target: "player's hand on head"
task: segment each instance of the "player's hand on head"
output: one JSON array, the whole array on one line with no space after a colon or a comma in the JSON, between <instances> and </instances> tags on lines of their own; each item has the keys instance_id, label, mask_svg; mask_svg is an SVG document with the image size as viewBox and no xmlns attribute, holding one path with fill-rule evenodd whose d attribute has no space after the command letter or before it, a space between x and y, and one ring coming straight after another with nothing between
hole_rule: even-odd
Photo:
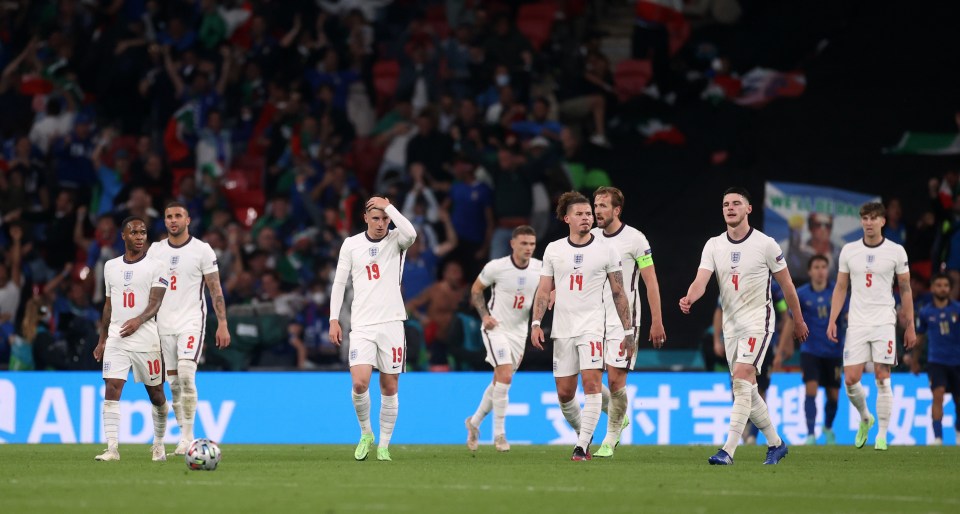
<instances>
[{"instance_id":1,"label":"player's hand on head","mask_svg":"<svg viewBox=\"0 0 960 514\"><path fill-rule=\"evenodd\" d=\"M388 198L378 196L374 196L369 199L366 204L366 210L374 209L385 210L386 207L390 205Z\"/></svg>"}]
</instances>

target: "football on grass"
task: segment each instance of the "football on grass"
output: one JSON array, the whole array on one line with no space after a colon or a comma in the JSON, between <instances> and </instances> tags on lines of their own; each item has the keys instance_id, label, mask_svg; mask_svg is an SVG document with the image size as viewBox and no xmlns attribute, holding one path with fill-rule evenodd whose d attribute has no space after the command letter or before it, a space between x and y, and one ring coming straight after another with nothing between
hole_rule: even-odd
<instances>
[{"instance_id":1,"label":"football on grass","mask_svg":"<svg viewBox=\"0 0 960 514\"><path fill-rule=\"evenodd\" d=\"M188 448L185 455L185 461L188 468L192 470L204 470L211 471L216 469L221 459L221 452L219 447L216 442L205 438L202 438L193 440Z\"/></svg>"}]
</instances>

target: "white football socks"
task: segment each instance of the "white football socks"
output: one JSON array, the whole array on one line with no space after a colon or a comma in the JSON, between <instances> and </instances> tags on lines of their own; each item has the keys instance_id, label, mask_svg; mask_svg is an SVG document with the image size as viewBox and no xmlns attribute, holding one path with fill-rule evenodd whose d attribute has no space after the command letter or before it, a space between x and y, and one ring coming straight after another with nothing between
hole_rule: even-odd
<instances>
[{"instance_id":1,"label":"white football socks","mask_svg":"<svg viewBox=\"0 0 960 514\"><path fill-rule=\"evenodd\" d=\"M869 417L869 411L866 404L866 394L860 382L847 386L847 394L851 403L859 413L862 421L866 421Z\"/></svg>"},{"instance_id":2,"label":"white football socks","mask_svg":"<svg viewBox=\"0 0 960 514\"><path fill-rule=\"evenodd\" d=\"M585 403L582 411L581 426L579 434L578 445L585 450L589 450L589 446L594 433L597 426L601 411L602 397L601 393L585 394Z\"/></svg>"},{"instance_id":3,"label":"white football socks","mask_svg":"<svg viewBox=\"0 0 960 514\"><path fill-rule=\"evenodd\" d=\"M489 383L484 392L480 403L476 411L471 418L471 424L475 427L480 427L483 421L493 408L492 400L493 396L494 383Z\"/></svg>"},{"instance_id":4,"label":"white football socks","mask_svg":"<svg viewBox=\"0 0 960 514\"><path fill-rule=\"evenodd\" d=\"M163 443L163 439L165 435L169 408L168 404L165 400L162 405L158 406L154 405L153 410L154 438L154 444L158 445Z\"/></svg>"},{"instance_id":5,"label":"white football socks","mask_svg":"<svg viewBox=\"0 0 960 514\"><path fill-rule=\"evenodd\" d=\"M601 407L602 412L609 414L609 404L611 397L611 392L606 385L601 384L601 394L602 398Z\"/></svg>"},{"instance_id":6,"label":"white football socks","mask_svg":"<svg viewBox=\"0 0 960 514\"><path fill-rule=\"evenodd\" d=\"M174 412L177 426L182 428L182 397L180 383L178 379L178 375L167 375L167 381L169 382L172 395L172 408Z\"/></svg>"},{"instance_id":7,"label":"white football socks","mask_svg":"<svg viewBox=\"0 0 960 514\"><path fill-rule=\"evenodd\" d=\"M359 395L351 390L352 394L352 400L360 427L362 435L371 434L373 433L370 418L370 401L369 390L365 391Z\"/></svg>"},{"instance_id":8,"label":"white football socks","mask_svg":"<svg viewBox=\"0 0 960 514\"><path fill-rule=\"evenodd\" d=\"M579 433L581 429L581 409L579 404L575 398L568 402L560 404L561 412L568 423L575 432Z\"/></svg>"},{"instance_id":9,"label":"white football socks","mask_svg":"<svg viewBox=\"0 0 960 514\"><path fill-rule=\"evenodd\" d=\"M120 402L117 400L104 400L102 407L102 419L105 437L106 437L108 449L114 451L118 449L118 439L120 416Z\"/></svg>"},{"instance_id":10,"label":"white football socks","mask_svg":"<svg viewBox=\"0 0 960 514\"><path fill-rule=\"evenodd\" d=\"M608 413L608 424L607 431L603 443L611 446L615 445L620 435L621 427L627 408L628 400L626 392L626 387L615 392L611 393Z\"/></svg>"},{"instance_id":11,"label":"white football socks","mask_svg":"<svg viewBox=\"0 0 960 514\"><path fill-rule=\"evenodd\" d=\"M727 454L733 457L745 427L746 423L750 416L752 408L752 392L753 384L743 379L733 379L733 390L734 400L730 418L730 425L727 440L723 447Z\"/></svg>"},{"instance_id":12,"label":"white football socks","mask_svg":"<svg viewBox=\"0 0 960 514\"><path fill-rule=\"evenodd\" d=\"M771 421L769 415L767 405L759 392L757 384L752 384L752 399L750 419L757 428L762 432L766 439L768 446L778 447L782 444L782 440L778 434L776 428Z\"/></svg>"},{"instance_id":13,"label":"white football socks","mask_svg":"<svg viewBox=\"0 0 960 514\"><path fill-rule=\"evenodd\" d=\"M381 394L380 423L380 438L378 446L382 448L388 447L390 442L397 418L399 403L397 394L389 396Z\"/></svg>"},{"instance_id":14,"label":"white football socks","mask_svg":"<svg viewBox=\"0 0 960 514\"><path fill-rule=\"evenodd\" d=\"M508 395L510 384L496 383L493 388L492 401L494 416L494 435L501 435L505 434L505 419L507 408L509 402Z\"/></svg>"},{"instance_id":15,"label":"white football socks","mask_svg":"<svg viewBox=\"0 0 960 514\"><path fill-rule=\"evenodd\" d=\"M191 443L194 439L194 421L198 398L195 378L197 369L197 364L191 360L180 360L178 363L178 380L181 389L182 413L181 439Z\"/></svg>"},{"instance_id":16,"label":"white football socks","mask_svg":"<svg viewBox=\"0 0 960 514\"><path fill-rule=\"evenodd\" d=\"M876 406L879 429L877 437L885 440L886 438L892 412L893 404L893 396L890 377L885 379L876 381L878 389L876 402Z\"/></svg>"}]
</instances>

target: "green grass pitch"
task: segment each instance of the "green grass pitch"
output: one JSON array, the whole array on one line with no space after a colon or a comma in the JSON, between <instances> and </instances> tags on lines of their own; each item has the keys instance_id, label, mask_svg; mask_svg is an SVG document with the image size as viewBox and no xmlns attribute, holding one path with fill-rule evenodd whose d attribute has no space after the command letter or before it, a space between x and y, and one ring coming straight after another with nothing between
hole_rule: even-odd
<instances>
[{"instance_id":1,"label":"green grass pitch","mask_svg":"<svg viewBox=\"0 0 960 514\"><path fill-rule=\"evenodd\" d=\"M886 452L848 447L792 447L789 456L778 466L762 466L763 447L740 447L734 467L710 467L705 461L716 449L702 446L621 446L613 459L569 462L570 448L563 446L515 446L508 454L498 454L492 447L482 446L474 455L462 446L391 446L393 462L376 462L374 451L366 462L353 461L353 447L338 445L227 445L223 445L223 461L215 472L189 471L180 457L163 463L151 463L149 445L121 445L122 461L103 463L92 460L104 447L97 445L0 445L0 511L5 514L59 512L134 512L167 514L173 512L300 512L323 513L373 512L504 513L731 512L952 513L960 512L960 450L956 447L893 447Z\"/></svg>"}]
</instances>

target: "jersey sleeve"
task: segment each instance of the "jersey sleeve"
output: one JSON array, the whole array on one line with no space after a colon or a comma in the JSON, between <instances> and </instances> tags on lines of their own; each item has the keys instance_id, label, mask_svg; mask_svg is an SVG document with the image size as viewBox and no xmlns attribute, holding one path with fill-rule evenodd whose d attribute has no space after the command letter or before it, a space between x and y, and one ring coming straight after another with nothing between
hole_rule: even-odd
<instances>
[{"instance_id":1,"label":"jersey sleeve","mask_svg":"<svg viewBox=\"0 0 960 514\"><path fill-rule=\"evenodd\" d=\"M154 260L154 262L151 280L151 288L160 287L165 289L169 286L169 282L167 280L163 275L163 265L160 261Z\"/></svg>"},{"instance_id":2,"label":"jersey sleeve","mask_svg":"<svg viewBox=\"0 0 960 514\"><path fill-rule=\"evenodd\" d=\"M554 272L552 254L553 247L551 243L547 248L544 253L540 273L541 276L554 277Z\"/></svg>"},{"instance_id":3,"label":"jersey sleeve","mask_svg":"<svg viewBox=\"0 0 960 514\"><path fill-rule=\"evenodd\" d=\"M716 268L713 255L713 249L714 243L712 239L705 244L702 254L700 263L699 268L714 272Z\"/></svg>"},{"instance_id":4,"label":"jersey sleeve","mask_svg":"<svg viewBox=\"0 0 960 514\"><path fill-rule=\"evenodd\" d=\"M779 245L774 239L768 237L767 240L764 251L764 255L768 266L772 273L776 273L786 268L786 262L782 251Z\"/></svg>"},{"instance_id":5,"label":"jersey sleeve","mask_svg":"<svg viewBox=\"0 0 960 514\"><path fill-rule=\"evenodd\" d=\"M637 246L636 244L637 253L634 257L635 260L639 269L642 269L653 265L652 250L648 241L644 234L638 232L637 237Z\"/></svg>"},{"instance_id":6,"label":"jersey sleeve","mask_svg":"<svg viewBox=\"0 0 960 514\"><path fill-rule=\"evenodd\" d=\"M895 270L896 274L901 275L909 272L909 266L908 257L906 252L903 246L898 245L897 250L897 260Z\"/></svg>"},{"instance_id":7,"label":"jersey sleeve","mask_svg":"<svg viewBox=\"0 0 960 514\"><path fill-rule=\"evenodd\" d=\"M496 261L489 261L483 268L478 276L478 280L486 287L488 287L495 283L495 276L496 270L494 269Z\"/></svg>"},{"instance_id":8,"label":"jersey sleeve","mask_svg":"<svg viewBox=\"0 0 960 514\"><path fill-rule=\"evenodd\" d=\"M218 266L217 257L212 247L208 244L204 244L204 249L202 250L201 263L201 274L206 275L214 272L218 272Z\"/></svg>"},{"instance_id":9,"label":"jersey sleeve","mask_svg":"<svg viewBox=\"0 0 960 514\"><path fill-rule=\"evenodd\" d=\"M104 293L106 298L109 298L111 295L111 291L110 278L112 274L110 271L111 263L108 261L104 266L104 287L105 285Z\"/></svg>"},{"instance_id":10,"label":"jersey sleeve","mask_svg":"<svg viewBox=\"0 0 960 514\"><path fill-rule=\"evenodd\" d=\"M612 273L622 271L623 267L622 265L622 261L615 248L611 245L607 245L607 260L606 273Z\"/></svg>"},{"instance_id":11,"label":"jersey sleeve","mask_svg":"<svg viewBox=\"0 0 960 514\"><path fill-rule=\"evenodd\" d=\"M351 275L352 267L350 244L351 239L346 239L342 245L340 251L330 298L330 321L339 319L347 283Z\"/></svg>"},{"instance_id":12,"label":"jersey sleeve","mask_svg":"<svg viewBox=\"0 0 960 514\"><path fill-rule=\"evenodd\" d=\"M848 246L845 245L841 250L838 260L838 272L850 274L849 261L849 257Z\"/></svg>"}]
</instances>

